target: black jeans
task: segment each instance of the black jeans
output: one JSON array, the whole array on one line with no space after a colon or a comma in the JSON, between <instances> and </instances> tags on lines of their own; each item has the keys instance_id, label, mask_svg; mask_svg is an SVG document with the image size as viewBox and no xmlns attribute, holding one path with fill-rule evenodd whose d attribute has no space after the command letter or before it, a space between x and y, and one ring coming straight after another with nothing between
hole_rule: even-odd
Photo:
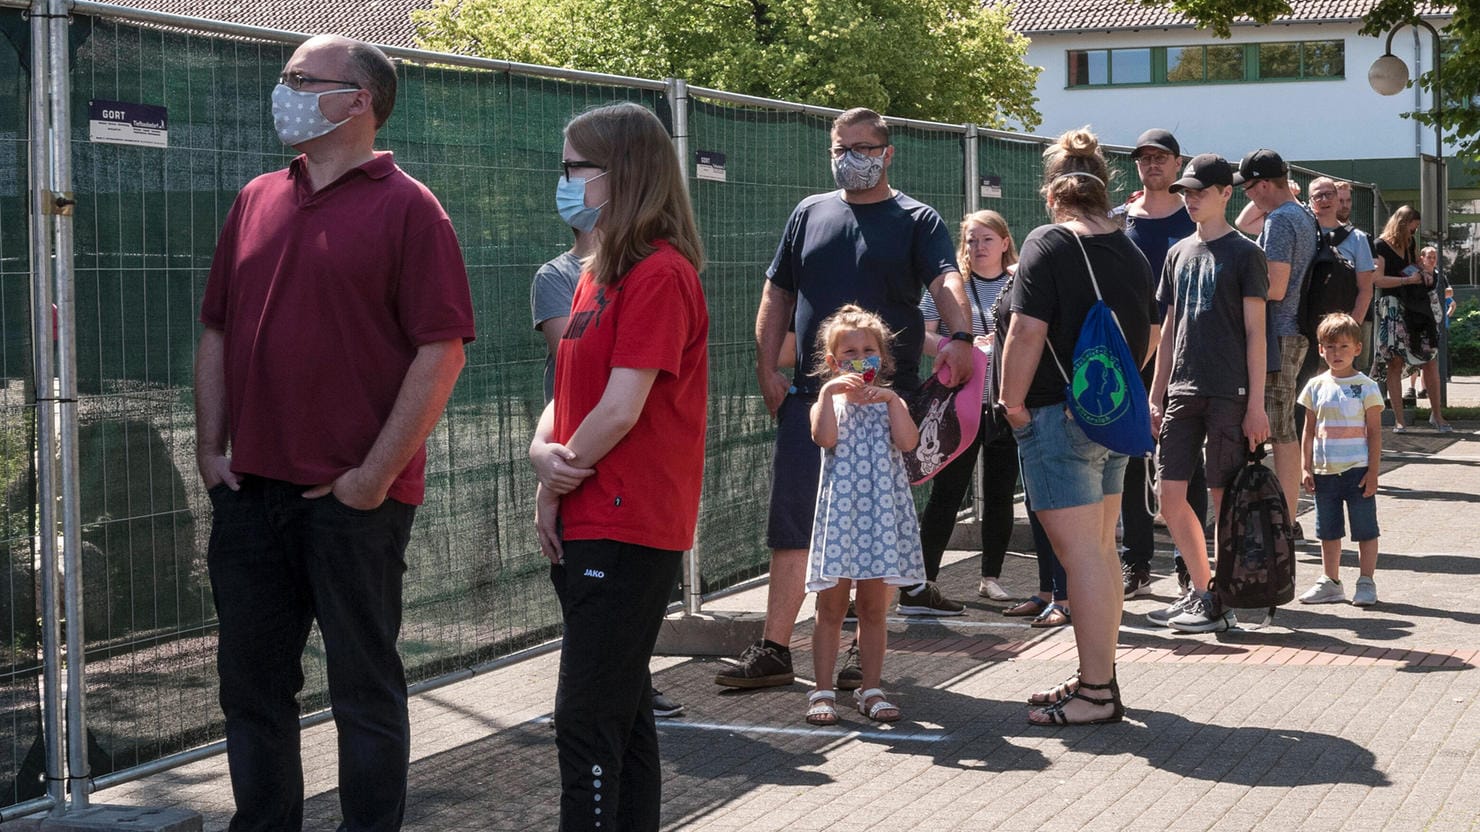
<instances>
[{"instance_id":1,"label":"black jeans","mask_svg":"<svg viewBox=\"0 0 1480 832\"><path fill-rule=\"evenodd\" d=\"M297 696L304 683L301 659L311 625L316 619L324 641L331 706L338 733L341 830L397 830L404 814L410 739L405 676L396 645L400 627L404 556L416 508L391 500L371 511L352 509L329 495L312 501L301 496L306 486L248 476L236 492L221 484L209 491L214 513L207 561L219 623L218 664L221 706L225 716L228 761L237 812L229 825L232 832L301 830L304 799Z\"/></svg>"},{"instance_id":2,"label":"black jeans","mask_svg":"<svg viewBox=\"0 0 1480 832\"><path fill-rule=\"evenodd\" d=\"M936 581L945 548L948 544L979 456L981 460L980 494L983 502L983 514L981 522L981 577L999 577L1014 524L1013 505L1019 471L1017 444L1010 432L1005 430L983 447L979 437L933 478L930 496L920 516L921 540L927 581ZM992 418L988 412L983 418Z\"/></svg>"},{"instance_id":3,"label":"black jeans","mask_svg":"<svg viewBox=\"0 0 1480 832\"><path fill-rule=\"evenodd\" d=\"M661 805L661 772L651 694L650 659L672 590L677 582L681 553L607 540L563 541L564 565L551 566L551 577L563 611L565 625L555 708L556 741L561 781L560 829L608 832L657 832Z\"/></svg>"},{"instance_id":4,"label":"black jeans","mask_svg":"<svg viewBox=\"0 0 1480 832\"><path fill-rule=\"evenodd\" d=\"M1142 460L1132 458L1128 463L1124 479L1122 508L1123 544L1126 549L1121 555L1122 562L1134 568L1149 570L1154 550L1154 537L1153 518L1146 505L1147 466ZM1204 465L1200 456L1188 485L1187 499L1197 516L1205 521L1209 499Z\"/></svg>"}]
</instances>

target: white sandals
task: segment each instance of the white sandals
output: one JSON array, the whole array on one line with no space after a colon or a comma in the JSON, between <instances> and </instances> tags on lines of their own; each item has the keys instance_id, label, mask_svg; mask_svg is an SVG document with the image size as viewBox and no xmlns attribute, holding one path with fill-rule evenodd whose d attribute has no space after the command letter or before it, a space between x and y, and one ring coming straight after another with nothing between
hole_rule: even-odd
<instances>
[{"instance_id":1,"label":"white sandals","mask_svg":"<svg viewBox=\"0 0 1480 832\"><path fill-rule=\"evenodd\" d=\"M835 707L836 695L833 690L815 690L808 695L809 708L806 713L805 719L808 724L819 726L830 726L835 725L840 721Z\"/></svg>"},{"instance_id":2,"label":"white sandals","mask_svg":"<svg viewBox=\"0 0 1480 832\"><path fill-rule=\"evenodd\" d=\"M885 699L883 689L873 688L855 692L857 707L860 713L872 720L883 723L890 723L898 721L901 717L899 708ZM868 705L869 699L878 699L872 705Z\"/></svg>"}]
</instances>

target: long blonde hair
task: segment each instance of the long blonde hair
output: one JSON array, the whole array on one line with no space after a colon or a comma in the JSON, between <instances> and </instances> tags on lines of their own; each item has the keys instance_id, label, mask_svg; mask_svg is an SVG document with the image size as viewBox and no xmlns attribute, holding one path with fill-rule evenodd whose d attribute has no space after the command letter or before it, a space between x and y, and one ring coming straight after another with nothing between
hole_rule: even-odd
<instances>
[{"instance_id":1,"label":"long blonde hair","mask_svg":"<svg viewBox=\"0 0 1480 832\"><path fill-rule=\"evenodd\" d=\"M1379 237L1390 245L1394 250L1407 259L1414 259L1410 251L1413 244L1413 236L1409 227L1414 220L1420 219L1419 212L1410 205L1402 205L1390 216Z\"/></svg>"},{"instance_id":2,"label":"long blonde hair","mask_svg":"<svg viewBox=\"0 0 1480 832\"><path fill-rule=\"evenodd\" d=\"M959 229L960 239L958 250L958 268L963 275L970 276L971 272L967 238L972 225L984 226L1003 239L1007 244L1002 256L1002 268L1015 264L1018 259L1016 248L1005 218L999 213L993 210L980 210L964 216ZM983 275L983 277L995 277L995 275Z\"/></svg>"},{"instance_id":3,"label":"long blonde hair","mask_svg":"<svg viewBox=\"0 0 1480 832\"><path fill-rule=\"evenodd\" d=\"M1041 194L1046 198L1051 198L1059 215L1082 219L1106 217L1110 212L1109 190L1111 174L1096 136L1085 127L1064 133L1044 151L1045 169Z\"/></svg>"},{"instance_id":4,"label":"long blonde hair","mask_svg":"<svg viewBox=\"0 0 1480 832\"><path fill-rule=\"evenodd\" d=\"M673 144L661 122L651 111L635 103L623 102L593 108L574 117L565 127L565 138L576 151L607 170L609 196L598 221L599 235L596 250L583 263L600 286L615 284L632 267L655 251L654 240L666 240L700 272L704 268L704 256L684 178Z\"/></svg>"}]
</instances>

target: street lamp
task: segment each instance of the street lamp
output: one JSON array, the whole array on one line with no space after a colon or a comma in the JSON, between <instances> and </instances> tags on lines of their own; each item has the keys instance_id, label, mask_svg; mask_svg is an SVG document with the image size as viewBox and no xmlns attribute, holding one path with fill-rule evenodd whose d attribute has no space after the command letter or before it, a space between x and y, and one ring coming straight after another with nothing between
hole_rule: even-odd
<instances>
[{"instance_id":1,"label":"street lamp","mask_svg":"<svg viewBox=\"0 0 1480 832\"><path fill-rule=\"evenodd\" d=\"M1392 41L1397 32L1405 26L1423 27L1433 36L1434 83L1432 87L1437 165L1435 210L1436 232L1435 246L1438 256L1438 268L1444 268L1444 275L1433 288L1440 298L1444 298L1444 284L1448 280L1443 253L1444 240L1447 235L1447 173L1444 161L1443 130L1442 44L1439 32L1428 22L1416 17L1412 21L1397 24L1387 35L1384 55L1378 58L1369 69L1368 80L1373 90L1384 96L1395 95L1407 86L1410 76L1408 67L1402 59L1392 54ZM1439 348L1440 406L1447 400L1448 363L1447 335L1442 319L1437 322Z\"/></svg>"}]
</instances>

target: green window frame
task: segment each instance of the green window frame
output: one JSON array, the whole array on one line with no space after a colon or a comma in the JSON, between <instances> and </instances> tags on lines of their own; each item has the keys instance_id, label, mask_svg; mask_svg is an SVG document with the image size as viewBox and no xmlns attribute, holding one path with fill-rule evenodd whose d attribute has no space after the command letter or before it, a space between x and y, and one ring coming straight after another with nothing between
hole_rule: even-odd
<instances>
[{"instance_id":1,"label":"green window frame","mask_svg":"<svg viewBox=\"0 0 1480 832\"><path fill-rule=\"evenodd\" d=\"M1208 84L1338 80L1345 78L1345 42L1339 39L1322 40L1257 42L1244 44L1211 44L1103 49L1067 50L1068 89L1135 86L1171 86Z\"/></svg>"}]
</instances>

